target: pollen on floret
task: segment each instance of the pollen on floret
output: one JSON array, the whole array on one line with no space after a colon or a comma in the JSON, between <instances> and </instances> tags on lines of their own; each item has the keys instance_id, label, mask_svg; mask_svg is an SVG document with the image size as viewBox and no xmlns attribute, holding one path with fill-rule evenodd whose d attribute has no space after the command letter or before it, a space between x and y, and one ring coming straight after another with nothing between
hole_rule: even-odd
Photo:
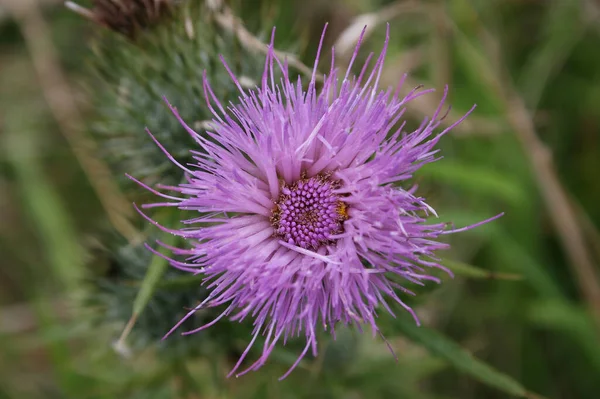
<instances>
[{"instance_id":1,"label":"pollen on floret","mask_svg":"<svg viewBox=\"0 0 600 399\"><path fill-rule=\"evenodd\" d=\"M344 220L348 219L349 215L348 214L348 207L343 201L339 201L338 204L338 208L337 210L338 214L342 220Z\"/></svg>"},{"instance_id":2,"label":"pollen on floret","mask_svg":"<svg viewBox=\"0 0 600 399\"><path fill-rule=\"evenodd\" d=\"M275 234L291 245L295 245L303 248L317 250L321 245L333 243L332 236L343 231L343 221L347 219L347 206L335 191L340 186L340 182L332 179L327 175L318 175L310 178L305 177L290 185L282 184L281 193L277 200L271 219Z\"/></svg>"}]
</instances>

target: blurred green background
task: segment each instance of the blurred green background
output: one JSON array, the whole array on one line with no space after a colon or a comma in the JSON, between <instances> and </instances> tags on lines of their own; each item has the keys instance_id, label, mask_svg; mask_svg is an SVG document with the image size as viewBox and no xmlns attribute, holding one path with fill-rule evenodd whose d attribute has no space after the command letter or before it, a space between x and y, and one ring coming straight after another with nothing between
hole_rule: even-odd
<instances>
[{"instance_id":1,"label":"blurred green background","mask_svg":"<svg viewBox=\"0 0 600 399\"><path fill-rule=\"evenodd\" d=\"M438 93L409 105L411 123L431 113L445 84L450 85L451 123L475 104L479 105L470 118L441 141L444 159L418 172L420 189L444 220L462 226L505 211L500 221L449 238L453 249L443 255L456 277L421 291L414 305L425 327L417 329L407 317L381 316L381 328L400 359L397 364L380 338L344 330L335 342L322 334L318 359L307 359L286 381L276 381L298 355L297 343L274 352L267 367L238 379L225 377L249 339L248 328L227 322L207 338L174 338L181 346L158 342L172 321L162 311L172 309L174 315L193 305L198 287L187 280L177 289L182 274L169 270L170 283L150 291L153 300L138 299L151 259L147 251L118 251L105 245L113 224L125 236L144 224L115 189L123 174L107 179L104 160L90 140L95 123L107 123L118 104L94 71L112 69L119 78L121 68L94 64L106 30L66 9L60 0L1 0L0 5L0 356L0 398L385 398L448 399L524 397L531 398L596 398L600 396L600 232L600 39L600 5L594 0L489 0L407 1L365 0L265 0L228 2L250 31L264 41L273 25L278 25L276 45L311 65L324 22L330 22L326 45L335 45L340 67L348 60L348 42L365 23L373 27L360 56L382 49L386 21L391 24L391 39L382 85L393 85L407 72L410 86L420 84L438 89ZM113 257L132 267L124 285L102 285L97 276L109 274ZM115 345L130 315L135 299L145 315L120 344ZM129 127L145 140L142 121ZM183 296L173 299L173 286Z\"/></svg>"}]
</instances>

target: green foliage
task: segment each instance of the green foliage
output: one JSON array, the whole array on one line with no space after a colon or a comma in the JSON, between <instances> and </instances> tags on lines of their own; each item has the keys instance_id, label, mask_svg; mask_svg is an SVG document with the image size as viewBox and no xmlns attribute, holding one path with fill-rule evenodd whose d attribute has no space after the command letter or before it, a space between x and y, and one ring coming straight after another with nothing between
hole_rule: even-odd
<instances>
[{"instance_id":1,"label":"green foliage","mask_svg":"<svg viewBox=\"0 0 600 399\"><path fill-rule=\"evenodd\" d=\"M442 335L430 329L416 326L414 320L403 317L398 317L393 324L397 331L414 341L418 344L423 346L433 354L445 360L461 371L469 374L484 383L492 386L513 396L524 397L528 395L525 389L518 381L497 371L483 362L475 358L459 346Z\"/></svg>"},{"instance_id":2,"label":"green foliage","mask_svg":"<svg viewBox=\"0 0 600 399\"><path fill-rule=\"evenodd\" d=\"M173 268L167 267L166 262L163 258L153 255L143 244L133 245L127 244L124 240L115 237L106 240L107 246L95 256L106 259L106 267L88 281L91 289L85 305L95 311L92 322L94 326L111 325L115 341L133 315L135 321L131 333L124 341L125 348L135 353L148 347L155 347L163 357L170 359L183 359L201 356L235 356L239 342L245 340L250 334L252 325L224 322L200 333L184 337L180 333L197 328L211 321L225 309L211 308L200 310L182 324L168 339L162 340L163 336L193 308L206 297L206 290L200 286L201 282L195 275L185 275ZM147 239L148 243L153 243L158 236L164 241L163 235L153 231Z\"/></svg>"},{"instance_id":3,"label":"green foliage","mask_svg":"<svg viewBox=\"0 0 600 399\"><path fill-rule=\"evenodd\" d=\"M484 122L465 132L460 127L441 141L443 159L418 172L419 192L430 200L442 219L461 227L505 211L505 217L483 228L448 237L453 250L440 256L456 278L443 277L443 284L416 288L417 298L405 298L421 318L423 327L417 327L400 307L397 320L382 312L378 321L398 359L397 363L380 337L339 326L336 340L320 332L318 358L307 356L285 382L276 381L296 359L303 345L300 339L276 348L264 369L240 378L224 379L251 338L252 321L223 322L190 337L179 334L213 320L223 309L201 309L164 342L161 337L206 295L199 276L178 272L138 243L128 243L106 226L92 191L54 123L36 82L17 24L0 21L2 54L0 105L3 111L0 168L0 249L4 259L0 273L0 397L37 398L407 398L422 399L535 397L532 391L550 398L596 398L600 365L597 330L568 258L542 198L527 152L508 120L506 91L511 85L526 104L539 135L550 149L562 184L568 189L572 201L583 209L578 223L585 228L587 241L598 246L600 192L596 183L600 162L599 132L600 64L597 7L589 1L526 1L454 0L419 2L396 15L387 15L392 31L383 84L395 84L408 65L415 65L410 78L429 87L449 83L453 113L462 114L475 103L479 105L469 120ZM104 158L130 199L149 198L123 174L127 173L149 184L176 184L183 177L143 130L146 126L182 165L190 161L189 149L199 149L161 100L165 96L197 132L210 117L202 89L203 70L222 102L236 101L237 90L216 55L222 54L236 75L258 80L264 61L216 23L201 1L187 1L131 37L83 24L60 8L47 9L63 65L74 78L85 74L89 126ZM263 0L256 2L228 1L254 34L278 25L277 46L299 52L310 65L323 22L330 21L328 46L358 13L373 12L397 2L386 0L291 1ZM380 49L385 28L380 24L366 42L359 58ZM136 322L124 342L131 352L128 358L112 347L134 313ZM180 245L171 237L150 226L142 231L143 240L156 249L155 239ZM182 217L176 212L150 215L168 224ZM422 103L409 107L410 124L418 124ZM89 245L86 263L81 249L91 235L101 244L99 250ZM260 338L246 363L260 355ZM85 34L86 30L95 30L88 50ZM83 49L89 65L82 69Z\"/></svg>"}]
</instances>

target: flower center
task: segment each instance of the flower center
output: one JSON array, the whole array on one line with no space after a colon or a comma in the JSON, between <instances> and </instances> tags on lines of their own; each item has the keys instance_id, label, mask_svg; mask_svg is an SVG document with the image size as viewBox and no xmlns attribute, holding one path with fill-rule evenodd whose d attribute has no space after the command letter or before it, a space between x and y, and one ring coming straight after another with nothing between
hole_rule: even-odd
<instances>
[{"instance_id":1,"label":"flower center","mask_svg":"<svg viewBox=\"0 0 600 399\"><path fill-rule=\"evenodd\" d=\"M332 191L339 187L339 182L330 180L327 176L316 176L308 179L301 179L291 186L282 186L282 193L278 199L271 220L275 229L275 234L291 244L315 250L324 244L333 242L330 236L342 232L342 222L347 219L347 205L341 201L340 196Z\"/></svg>"}]
</instances>

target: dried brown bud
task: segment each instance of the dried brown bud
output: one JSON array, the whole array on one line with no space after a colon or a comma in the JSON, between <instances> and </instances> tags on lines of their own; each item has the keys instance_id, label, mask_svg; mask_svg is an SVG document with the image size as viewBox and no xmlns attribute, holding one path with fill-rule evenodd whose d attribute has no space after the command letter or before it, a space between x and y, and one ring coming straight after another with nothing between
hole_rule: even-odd
<instances>
[{"instance_id":1,"label":"dried brown bud","mask_svg":"<svg viewBox=\"0 0 600 399\"><path fill-rule=\"evenodd\" d=\"M140 30L144 29L156 24L163 18L171 14L171 8L177 0L92 0L93 5L90 10L68 0L65 4L68 8L85 17L116 32L120 33L131 39L135 37Z\"/></svg>"}]
</instances>

